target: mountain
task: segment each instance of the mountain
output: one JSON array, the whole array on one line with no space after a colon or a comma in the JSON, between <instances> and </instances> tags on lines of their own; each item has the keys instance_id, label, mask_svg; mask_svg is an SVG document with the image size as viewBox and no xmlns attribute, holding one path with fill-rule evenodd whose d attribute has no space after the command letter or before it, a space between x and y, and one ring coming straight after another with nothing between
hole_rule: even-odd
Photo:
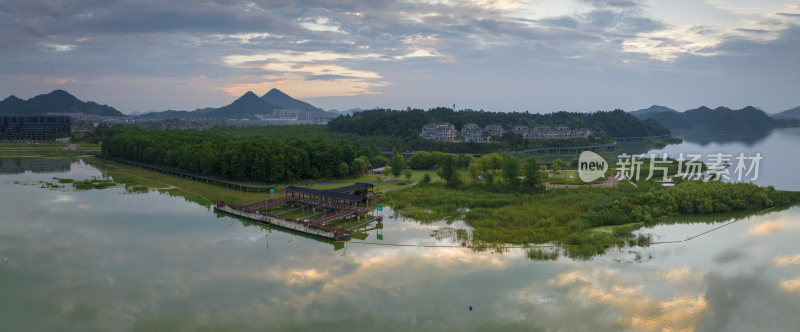
<instances>
[{"instance_id":1,"label":"mountain","mask_svg":"<svg viewBox=\"0 0 800 332\"><path fill-rule=\"evenodd\" d=\"M293 98L276 89L272 89L262 97L258 97L255 93L249 91L230 104L219 108L205 108L192 111L183 111L169 110L161 112L154 112L141 115L136 119L147 120L180 119L257 119L256 115L272 116L274 110L298 110L312 113L314 115L307 118L330 118L337 115L326 112L307 103Z\"/></svg>"},{"instance_id":2,"label":"mountain","mask_svg":"<svg viewBox=\"0 0 800 332\"><path fill-rule=\"evenodd\" d=\"M343 115L351 115L355 113L363 111L363 109L359 108L352 108L350 109L341 111L337 109L330 109L326 112L333 114L334 116Z\"/></svg>"},{"instance_id":3,"label":"mountain","mask_svg":"<svg viewBox=\"0 0 800 332\"><path fill-rule=\"evenodd\" d=\"M293 98L278 89L274 88L261 97L261 99L281 109L294 110L298 110L325 115L329 114L323 110L303 101Z\"/></svg>"},{"instance_id":4,"label":"mountain","mask_svg":"<svg viewBox=\"0 0 800 332\"><path fill-rule=\"evenodd\" d=\"M199 117L200 113L196 113L191 111L165 110L167 111L160 111L150 112L143 114L139 115L135 115L136 119L147 120L154 120L177 119L187 119L195 117Z\"/></svg>"},{"instance_id":5,"label":"mountain","mask_svg":"<svg viewBox=\"0 0 800 332\"><path fill-rule=\"evenodd\" d=\"M800 119L800 106L793 108L773 115L774 118L779 119Z\"/></svg>"},{"instance_id":6,"label":"mountain","mask_svg":"<svg viewBox=\"0 0 800 332\"><path fill-rule=\"evenodd\" d=\"M197 109L194 111L183 111L169 110L161 112L153 112L141 115L136 119L149 120L180 119L256 119L255 114L269 115L278 107L260 99L255 93L249 91L230 104L219 108L209 108Z\"/></svg>"},{"instance_id":7,"label":"mountain","mask_svg":"<svg viewBox=\"0 0 800 332\"><path fill-rule=\"evenodd\" d=\"M748 106L742 109L736 110L725 107L718 107L714 109L704 106L683 112L678 112L671 110L652 113L640 113L636 116L642 119L652 119L671 129L691 129L730 130L742 131L757 130L772 128L776 125L776 121L764 112L752 106Z\"/></svg>"},{"instance_id":8,"label":"mountain","mask_svg":"<svg viewBox=\"0 0 800 332\"><path fill-rule=\"evenodd\" d=\"M629 112L632 115L638 118L643 119L649 118L649 116L656 113L665 112L673 112L677 113L677 111L668 107L657 105L653 105L648 108Z\"/></svg>"},{"instance_id":9,"label":"mountain","mask_svg":"<svg viewBox=\"0 0 800 332\"><path fill-rule=\"evenodd\" d=\"M209 109L205 116L210 118L239 119L255 119L255 114L262 114L267 115L272 113L277 107L270 103L259 98L255 93L249 91L229 105L214 109Z\"/></svg>"},{"instance_id":10,"label":"mountain","mask_svg":"<svg viewBox=\"0 0 800 332\"><path fill-rule=\"evenodd\" d=\"M124 116L122 113L112 107L105 105L100 105L92 101L85 102L80 100L64 90L55 90L47 94L38 95L27 100L23 100L12 95L0 102L0 115L30 115L50 113L79 113L106 116Z\"/></svg>"}]
</instances>

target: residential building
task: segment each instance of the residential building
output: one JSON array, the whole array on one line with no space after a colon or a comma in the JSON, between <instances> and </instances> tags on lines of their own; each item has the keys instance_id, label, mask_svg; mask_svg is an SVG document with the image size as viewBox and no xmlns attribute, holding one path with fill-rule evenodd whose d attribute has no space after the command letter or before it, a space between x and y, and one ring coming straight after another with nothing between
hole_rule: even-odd
<instances>
[{"instance_id":1,"label":"residential building","mask_svg":"<svg viewBox=\"0 0 800 332\"><path fill-rule=\"evenodd\" d=\"M465 134L466 132L478 129L482 130L482 128L476 124L474 123L467 123L465 124L464 124L461 130L462 134Z\"/></svg>"},{"instance_id":2,"label":"residential building","mask_svg":"<svg viewBox=\"0 0 800 332\"><path fill-rule=\"evenodd\" d=\"M529 138L546 139L551 137L547 136L552 133L552 129L548 126L537 126L532 129L529 133Z\"/></svg>"},{"instance_id":3,"label":"residential building","mask_svg":"<svg viewBox=\"0 0 800 332\"><path fill-rule=\"evenodd\" d=\"M436 140L443 141L454 141L456 137L456 133L455 126L449 123L430 123L423 126L422 132L420 136L424 139Z\"/></svg>"},{"instance_id":4,"label":"residential building","mask_svg":"<svg viewBox=\"0 0 800 332\"><path fill-rule=\"evenodd\" d=\"M54 141L61 138L66 138L70 137L71 131L71 119L69 116L57 115L4 115L0 117L0 141L18 142L25 141Z\"/></svg>"},{"instance_id":5,"label":"residential building","mask_svg":"<svg viewBox=\"0 0 800 332\"><path fill-rule=\"evenodd\" d=\"M528 138L528 135L530 131L530 129L528 126L522 125L515 125L512 130L513 130L514 133L520 135L524 138Z\"/></svg>"},{"instance_id":6,"label":"residential building","mask_svg":"<svg viewBox=\"0 0 800 332\"><path fill-rule=\"evenodd\" d=\"M536 139L572 138L585 138L591 135L592 131L587 128L570 129L568 126L558 126L554 128L550 128L549 126L537 126L530 130L527 138Z\"/></svg>"},{"instance_id":7,"label":"residential building","mask_svg":"<svg viewBox=\"0 0 800 332\"><path fill-rule=\"evenodd\" d=\"M586 138L592 134L591 130L587 128L579 128L571 131L570 136L572 138Z\"/></svg>"},{"instance_id":8,"label":"residential building","mask_svg":"<svg viewBox=\"0 0 800 332\"><path fill-rule=\"evenodd\" d=\"M554 137L557 138L569 138L570 136L571 131L569 127L565 126L556 126L554 130Z\"/></svg>"},{"instance_id":9,"label":"residential building","mask_svg":"<svg viewBox=\"0 0 800 332\"><path fill-rule=\"evenodd\" d=\"M490 136L499 136L503 134L504 130L502 126L498 124L490 124L485 127L485 131L487 131L488 132Z\"/></svg>"},{"instance_id":10,"label":"residential building","mask_svg":"<svg viewBox=\"0 0 800 332\"><path fill-rule=\"evenodd\" d=\"M480 127L476 125L472 124L467 124L474 126L469 126L465 125L462 129L462 133L464 137L464 142L488 143L488 139L485 137L484 130Z\"/></svg>"}]
</instances>

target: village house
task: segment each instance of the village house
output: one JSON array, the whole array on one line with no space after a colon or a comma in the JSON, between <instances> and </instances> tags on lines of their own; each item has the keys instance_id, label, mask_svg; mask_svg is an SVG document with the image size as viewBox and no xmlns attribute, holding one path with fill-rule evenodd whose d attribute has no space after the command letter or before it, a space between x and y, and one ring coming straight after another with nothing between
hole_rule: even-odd
<instances>
[{"instance_id":1,"label":"village house","mask_svg":"<svg viewBox=\"0 0 800 332\"><path fill-rule=\"evenodd\" d=\"M523 125L517 125L513 126L512 131L516 134L520 135L524 138L528 138L528 135L530 131L530 127Z\"/></svg>"},{"instance_id":2,"label":"village house","mask_svg":"<svg viewBox=\"0 0 800 332\"><path fill-rule=\"evenodd\" d=\"M441 141L454 141L456 138L456 134L455 125L448 123L430 123L423 126L422 132L420 136L424 139L436 140Z\"/></svg>"},{"instance_id":3,"label":"village house","mask_svg":"<svg viewBox=\"0 0 800 332\"><path fill-rule=\"evenodd\" d=\"M464 142L471 142L482 143L487 142L484 136L484 131L481 127L474 123L467 123L462 127L461 132L464 138Z\"/></svg>"},{"instance_id":4,"label":"village house","mask_svg":"<svg viewBox=\"0 0 800 332\"><path fill-rule=\"evenodd\" d=\"M489 134L491 136L499 136L503 134L504 130L502 126L498 124L490 124L485 127L485 129Z\"/></svg>"},{"instance_id":5,"label":"village house","mask_svg":"<svg viewBox=\"0 0 800 332\"><path fill-rule=\"evenodd\" d=\"M526 138L535 139L543 139L566 138L586 138L592 134L591 130L587 128L570 129L568 126L558 126L554 128L550 128L549 126L538 126L530 130Z\"/></svg>"}]
</instances>

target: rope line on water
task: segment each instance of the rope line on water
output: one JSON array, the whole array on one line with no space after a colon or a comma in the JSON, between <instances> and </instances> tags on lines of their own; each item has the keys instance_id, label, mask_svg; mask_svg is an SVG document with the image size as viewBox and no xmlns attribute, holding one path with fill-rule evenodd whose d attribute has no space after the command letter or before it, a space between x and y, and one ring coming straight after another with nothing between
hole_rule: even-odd
<instances>
[{"instance_id":1,"label":"rope line on water","mask_svg":"<svg viewBox=\"0 0 800 332\"><path fill-rule=\"evenodd\" d=\"M405 244L389 243L367 242L363 241L359 242L347 241L333 241L342 243L353 244L380 245L385 246L410 247L433 248L453 248L476 249L476 247L471 247L456 245L427 245ZM690 236L683 240L651 242L649 245L662 244L673 244L687 242L722 228L741 221L746 218L739 218L695 235ZM559 248L572 246L574 245L532 245L528 246L505 246L501 249L517 249L540 248ZM775 208L771 207L754 213L751 215L756 215ZM608 247L617 246L614 244L609 244ZM490 249L493 247L489 247L485 249ZM478 249L482 249L479 246Z\"/></svg>"}]
</instances>

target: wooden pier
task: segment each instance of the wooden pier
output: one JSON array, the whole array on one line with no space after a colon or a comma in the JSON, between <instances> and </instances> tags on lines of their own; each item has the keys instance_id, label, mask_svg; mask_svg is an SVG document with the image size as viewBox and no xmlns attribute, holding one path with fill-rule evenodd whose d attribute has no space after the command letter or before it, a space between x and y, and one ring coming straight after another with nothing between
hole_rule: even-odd
<instances>
[{"instance_id":1,"label":"wooden pier","mask_svg":"<svg viewBox=\"0 0 800 332\"><path fill-rule=\"evenodd\" d=\"M249 212L232 207L220 202L222 205L218 203L214 208L214 210L243 218L260 223L272 226L302 233L318 237L329 240L344 240L350 238L350 233L340 228L335 229L328 227L329 229L313 228L308 225L301 222L283 219L266 215L262 213L254 212Z\"/></svg>"},{"instance_id":2,"label":"wooden pier","mask_svg":"<svg viewBox=\"0 0 800 332\"><path fill-rule=\"evenodd\" d=\"M369 200L375 197L374 185L367 183L357 183L349 186L324 190L320 190L290 186L285 189L283 198L265 200L239 206L235 205L227 205L223 202L219 202L214 206L214 210L248 219L256 222L290 230L330 240L341 240L350 238L350 230L339 227L331 227L328 223L341 219L364 218L368 212L366 205ZM282 204L299 205L315 210L320 209L321 213L316 213L303 219L291 219L259 210ZM321 215L322 211L327 213L313 220L309 220L311 216Z\"/></svg>"}]
</instances>

